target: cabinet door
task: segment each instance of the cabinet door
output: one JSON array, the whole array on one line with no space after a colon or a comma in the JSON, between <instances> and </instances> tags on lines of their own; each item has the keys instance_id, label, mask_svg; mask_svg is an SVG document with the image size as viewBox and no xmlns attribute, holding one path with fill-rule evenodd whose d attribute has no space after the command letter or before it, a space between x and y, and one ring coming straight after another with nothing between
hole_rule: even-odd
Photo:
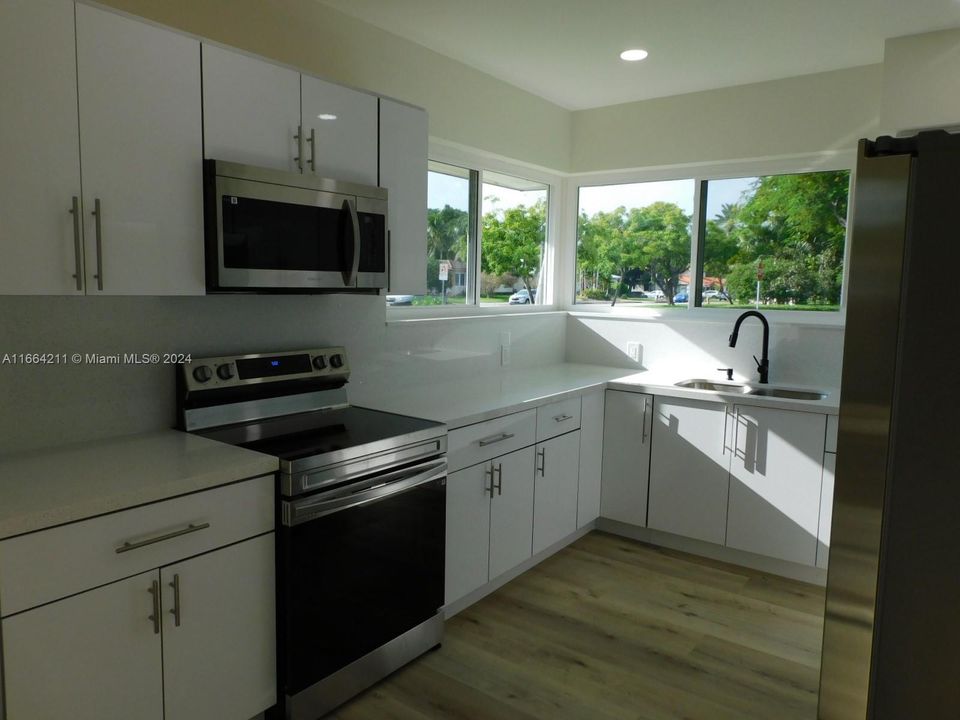
<instances>
[{"instance_id":1,"label":"cabinet door","mask_svg":"<svg viewBox=\"0 0 960 720\"><path fill-rule=\"evenodd\" d=\"M647 524L647 507L650 470L650 441L653 404L653 397L649 395L618 391L607 391L604 410L603 431L602 487L601 516L644 528Z\"/></svg>"},{"instance_id":2,"label":"cabinet door","mask_svg":"<svg viewBox=\"0 0 960 720\"><path fill-rule=\"evenodd\" d=\"M4 0L0 5L0 156L4 160L0 183L0 294L82 294L82 245L75 233L71 199L80 197L80 167L77 108L74 8L73 0Z\"/></svg>"},{"instance_id":3,"label":"cabinet door","mask_svg":"<svg viewBox=\"0 0 960 720\"><path fill-rule=\"evenodd\" d=\"M573 533L577 526L577 501L579 474L580 430L553 438L537 445L538 464L535 476L533 541L533 554L538 553Z\"/></svg>"},{"instance_id":4,"label":"cabinet door","mask_svg":"<svg viewBox=\"0 0 960 720\"><path fill-rule=\"evenodd\" d=\"M824 453L823 472L818 528L818 540L816 560L817 567L824 569L828 567L834 488L836 465L836 454L831 452Z\"/></svg>"},{"instance_id":5,"label":"cabinet door","mask_svg":"<svg viewBox=\"0 0 960 720\"><path fill-rule=\"evenodd\" d=\"M298 172L298 145L295 138L300 124L300 72L235 52L204 43L202 50L204 157L290 172Z\"/></svg>"},{"instance_id":6,"label":"cabinet door","mask_svg":"<svg viewBox=\"0 0 960 720\"><path fill-rule=\"evenodd\" d=\"M493 460L496 471L497 489L490 504L490 556L489 579L493 579L531 557L534 503L534 464L535 448L531 446Z\"/></svg>"},{"instance_id":7,"label":"cabinet door","mask_svg":"<svg viewBox=\"0 0 960 720\"><path fill-rule=\"evenodd\" d=\"M76 6L80 129L83 171L87 292L109 294L204 294L205 288L203 256L200 52L199 41L80 3ZM100 200L99 217L91 216Z\"/></svg>"},{"instance_id":8,"label":"cabinet door","mask_svg":"<svg viewBox=\"0 0 960 720\"><path fill-rule=\"evenodd\" d=\"M161 657L161 636L150 617L154 611L151 589L158 580L158 572L151 571L61 600L5 619L2 623L6 716L12 720L58 720L62 718L96 718L100 720L163 720L163 681Z\"/></svg>"},{"instance_id":9,"label":"cabinet door","mask_svg":"<svg viewBox=\"0 0 960 720\"><path fill-rule=\"evenodd\" d=\"M275 566L274 533L269 533L162 569L160 573L163 595L163 669L166 720L206 720L210 718L250 718L276 703L276 653Z\"/></svg>"},{"instance_id":10,"label":"cabinet door","mask_svg":"<svg viewBox=\"0 0 960 720\"><path fill-rule=\"evenodd\" d=\"M604 393L602 390L582 395L580 442L577 518L577 528L582 527L600 517L601 499L601 480L604 431Z\"/></svg>"},{"instance_id":11,"label":"cabinet door","mask_svg":"<svg viewBox=\"0 0 960 720\"><path fill-rule=\"evenodd\" d=\"M491 463L486 462L448 474L446 494L445 593L445 603L450 604L486 583L488 579L491 511L490 505Z\"/></svg>"},{"instance_id":12,"label":"cabinet door","mask_svg":"<svg viewBox=\"0 0 960 720\"><path fill-rule=\"evenodd\" d=\"M310 162L305 169L323 177L375 186L378 182L377 153L378 100L375 96L323 81L304 74L301 78L302 123L306 138L314 137L313 142L304 142L305 156Z\"/></svg>"},{"instance_id":13,"label":"cabinet door","mask_svg":"<svg viewBox=\"0 0 960 720\"><path fill-rule=\"evenodd\" d=\"M426 278L425 259L427 252L427 193L428 117L426 111L389 100L380 98L379 185L388 189L390 248L389 292L418 295L426 293Z\"/></svg>"},{"instance_id":14,"label":"cabinet door","mask_svg":"<svg viewBox=\"0 0 960 720\"><path fill-rule=\"evenodd\" d=\"M733 435L727 418L733 414L725 404L719 403L656 397L654 401L648 515L648 527L721 545L725 540L730 458L729 439Z\"/></svg>"},{"instance_id":15,"label":"cabinet door","mask_svg":"<svg viewBox=\"0 0 960 720\"><path fill-rule=\"evenodd\" d=\"M808 565L815 566L826 425L826 415L742 406L736 406L733 425L735 455L732 461L726 545L735 548Z\"/></svg>"}]
</instances>

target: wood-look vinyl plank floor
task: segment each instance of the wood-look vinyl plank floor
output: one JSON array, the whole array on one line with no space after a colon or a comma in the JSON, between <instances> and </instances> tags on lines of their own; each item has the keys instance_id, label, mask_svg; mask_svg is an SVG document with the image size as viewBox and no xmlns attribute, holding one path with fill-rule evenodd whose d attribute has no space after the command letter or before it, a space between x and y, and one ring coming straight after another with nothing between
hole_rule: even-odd
<instances>
[{"instance_id":1,"label":"wood-look vinyl plank floor","mask_svg":"<svg viewBox=\"0 0 960 720\"><path fill-rule=\"evenodd\" d=\"M443 647L431 651L334 712L332 718L346 720L815 720L824 601L822 588L593 531L448 621Z\"/></svg>"}]
</instances>

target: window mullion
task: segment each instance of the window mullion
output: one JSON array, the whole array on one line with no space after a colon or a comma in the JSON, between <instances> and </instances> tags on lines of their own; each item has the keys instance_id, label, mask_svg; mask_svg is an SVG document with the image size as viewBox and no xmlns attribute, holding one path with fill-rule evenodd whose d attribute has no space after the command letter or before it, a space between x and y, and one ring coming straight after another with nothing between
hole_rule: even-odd
<instances>
[{"instance_id":1,"label":"window mullion","mask_svg":"<svg viewBox=\"0 0 960 720\"><path fill-rule=\"evenodd\" d=\"M480 234L481 226L480 211L481 171L470 169L469 225L467 281L467 304L479 305L480 271Z\"/></svg>"},{"instance_id":2,"label":"window mullion","mask_svg":"<svg viewBox=\"0 0 960 720\"><path fill-rule=\"evenodd\" d=\"M702 302L704 267L704 253L706 206L706 181L698 178L695 182L693 215L692 219L691 238L690 282L688 286L688 307L692 308L701 306Z\"/></svg>"}]
</instances>

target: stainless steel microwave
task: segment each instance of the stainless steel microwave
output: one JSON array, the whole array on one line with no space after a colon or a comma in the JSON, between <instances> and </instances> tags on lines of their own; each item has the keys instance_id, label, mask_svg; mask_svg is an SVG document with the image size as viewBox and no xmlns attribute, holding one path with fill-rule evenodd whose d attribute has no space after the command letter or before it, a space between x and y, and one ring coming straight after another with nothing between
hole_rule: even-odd
<instances>
[{"instance_id":1,"label":"stainless steel microwave","mask_svg":"<svg viewBox=\"0 0 960 720\"><path fill-rule=\"evenodd\" d=\"M308 175L296 174L208 159L204 163L204 201L207 292L309 293L313 292L377 290L388 286L389 242L387 220L387 190Z\"/></svg>"}]
</instances>

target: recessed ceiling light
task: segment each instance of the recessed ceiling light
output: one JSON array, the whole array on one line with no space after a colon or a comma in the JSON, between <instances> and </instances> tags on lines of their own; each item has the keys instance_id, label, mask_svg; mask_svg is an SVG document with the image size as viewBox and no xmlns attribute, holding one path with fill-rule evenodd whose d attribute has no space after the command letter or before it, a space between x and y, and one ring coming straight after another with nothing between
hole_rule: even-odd
<instances>
[{"instance_id":1,"label":"recessed ceiling light","mask_svg":"<svg viewBox=\"0 0 960 720\"><path fill-rule=\"evenodd\" d=\"M620 58L625 61L634 62L642 60L648 56L648 51L641 49L629 49L620 53Z\"/></svg>"},{"instance_id":2,"label":"recessed ceiling light","mask_svg":"<svg viewBox=\"0 0 960 720\"><path fill-rule=\"evenodd\" d=\"M337 120L337 114L326 113L320 113L317 117L322 120Z\"/></svg>"}]
</instances>

